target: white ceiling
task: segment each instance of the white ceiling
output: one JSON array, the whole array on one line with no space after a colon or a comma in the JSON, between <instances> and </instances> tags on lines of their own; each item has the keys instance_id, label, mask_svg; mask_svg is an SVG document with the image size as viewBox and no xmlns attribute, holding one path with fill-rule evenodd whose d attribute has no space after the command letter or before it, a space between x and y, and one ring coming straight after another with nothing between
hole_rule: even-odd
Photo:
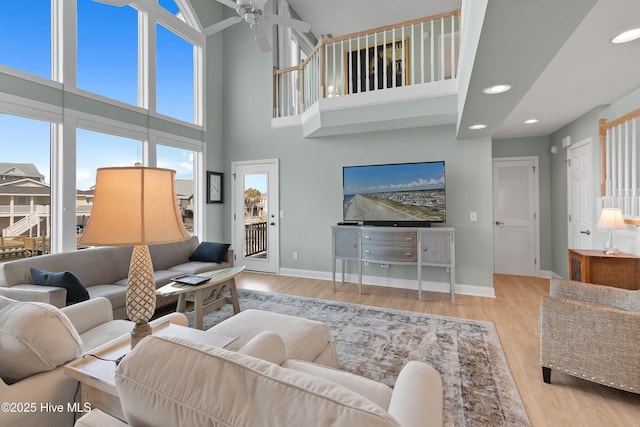
<instances>
[{"instance_id":1,"label":"white ceiling","mask_svg":"<svg viewBox=\"0 0 640 427\"><path fill-rule=\"evenodd\" d=\"M459 127L459 137L491 136L495 138L507 138L549 135L597 106L610 103L640 86L640 39L624 45L613 45L608 41L621 31L640 26L640 0L538 0L534 1L488 0L487 10ZM458 0L288 0L300 17L311 24L313 33L317 36L329 34L337 36L452 10L460 6ZM490 96L482 94L481 89L493 83L510 83L514 89L504 94ZM481 131L469 131L468 125L484 122L488 127ZM534 125L524 125L524 119L537 118L541 121Z\"/></svg>"}]
</instances>

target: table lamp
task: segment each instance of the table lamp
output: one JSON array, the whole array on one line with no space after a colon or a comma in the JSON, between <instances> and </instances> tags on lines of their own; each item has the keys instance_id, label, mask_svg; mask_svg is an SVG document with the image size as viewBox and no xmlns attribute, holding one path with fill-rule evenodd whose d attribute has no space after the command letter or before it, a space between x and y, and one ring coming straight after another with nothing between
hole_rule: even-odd
<instances>
[{"instance_id":1,"label":"table lamp","mask_svg":"<svg viewBox=\"0 0 640 427\"><path fill-rule=\"evenodd\" d=\"M148 245L183 241L190 237L184 226L177 200L175 185L175 170L136 166L134 167L121 167L99 168L97 171L93 205L86 229L79 240L80 244L95 246L133 246L128 276L128 285L126 295L126 309L129 319L135 323L131 336L131 345L132 349L144 337L151 334L149 321L155 310L156 300L154 272Z\"/></svg>"},{"instance_id":2,"label":"table lamp","mask_svg":"<svg viewBox=\"0 0 640 427\"><path fill-rule=\"evenodd\" d=\"M603 208L600 218L596 226L598 228L609 229L608 240L605 244L605 249L604 253L608 255L619 254L619 251L613 246L613 235L612 233L613 229L625 229L626 225L623 219L621 211L619 208Z\"/></svg>"}]
</instances>

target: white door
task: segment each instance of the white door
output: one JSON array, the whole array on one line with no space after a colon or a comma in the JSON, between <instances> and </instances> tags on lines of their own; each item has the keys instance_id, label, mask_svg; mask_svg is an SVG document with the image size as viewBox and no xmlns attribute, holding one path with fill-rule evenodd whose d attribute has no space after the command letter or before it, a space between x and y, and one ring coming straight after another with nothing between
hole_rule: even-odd
<instances>
[{"instance_id":1,"label":"white door","mask_svg":"<svg viewBox=\"0 0 640 427\"><path fill-rule=\"evenodd\" d=\"M539 270L538 261L539 255L538 228L537 224L538 200L537 158L528 157L524 158L494 158L493 165L494 228L494 273L529 276L537 276Z\"/></svg>"},{"instance_id":2,"label":"white door","mask_svg":"<svg viewBox=\"0 0 640 427\"><path fill-rule=\"evenodd\" d=\"M248 270L273 273L277 273L279 264L278 251L278 160L260 160L259 161L237 162L232 162L232 178L234 179L232 195L233 246L235 254L234 266L245 265Z\"/></svg>"},{"instance_id":3,"label":"white door","mask_svg":"<svg viewBox=\"0 0 640 427\"><path fill-rule=\"evenodd\" d=\"M591 181L591 139L589 138L570 146L567 151L567 172L568 194L568 220L569 224L568 229L568 247L571 249L592 249L592 230L593 226L592 219L593 197L590 197Z\"/></svg>"}]
</instances>

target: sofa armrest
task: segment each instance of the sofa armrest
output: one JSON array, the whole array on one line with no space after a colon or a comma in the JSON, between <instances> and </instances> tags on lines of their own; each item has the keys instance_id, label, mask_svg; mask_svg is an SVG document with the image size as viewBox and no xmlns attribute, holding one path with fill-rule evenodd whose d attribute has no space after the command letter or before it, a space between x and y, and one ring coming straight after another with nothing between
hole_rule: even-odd
<instances>
[{"instance_id":1,"label":"sofa armrest","mask_svg":"<svg viewBox=\"0 0 640 427\"><path fill-rule=\"evenodd\" d=\"M113 312L111 303L107 298L101 297L97 297L62 308L62 312L69 318L79 334L81 334L99 325L113 320Z\"/></svg>"},{"instance_id":2,"label":"sofa armrest","mask_svg":"<svg viewBox=\"0 0 640 427\"><path fill-rule=\"evenodd\" d=\"M629 290L610 286L598 285L568 280L556 279L552 279L550 283L550 296L555 297L578 301L615 307L624 310L640 312L640 291Z\"/></svg>"},{"instance_id":3,"label":"sofa armrest","mask_svg":"<svg viewBox=\"0 0 640 427\"><path fill-rule=\"evenodd\" d=\"M442 381L440 375L435 368L422 362L414 361L409 361L402 369L397 379L390 402L388 412L404 427L434 427L443 425L443 394Z\"/></svg>"},{"instance_id":4,"label":"sofa armrest","mask_svg":"<svg viewBox=\"0 0 640 427\"><path fill-rule=\"evenodd\" d=\"M65 288L57 287L44 286L29 284L21 284L9 287L0 287L0 295L9 298L20 301L41 302L50 304L60 308L65 307L66 303L66 296L67 292Z\"/></svg>"},{"instance_id":5,"label":"sofa armrest","mask_svg":"<svg viewBox=\"0 0 640 427\"><path fill-rule=\"evenodd\" d=\"M227 262L232 268L234 265L234 250L232 249L228 249L223 258L224 261Z\"/></svg>"},{"instance_id":6,"label":"sofa armrest","mask_svg":"<svg viewBox=\"0 0 640 427\"><path fill-rule=\"evenodd\" d=\"M125 427L129 425L97 409L94 409L78 419L74 425L74 427Z\"/></svg>"},{"instance_id":7,"label":"sofa armrest","mask_svg":"<svg viewBox=\"0 0 640 427\"><path fill-rule=\"evenodd\" d=\"M285 345L281 337L277 334L271 331L263 331L250 340L241 348L237 351L240 353L268 361L275 364L280 365L284 363L286 359Z\"/></svg>"},{"instance_id":8,"label":"sofa armrest","mask_svg":"<svg viewBox=\"0 0 640 427\"><path fill-rule=\"evenodd\" d=\"M640 388L640 355L637 341L640 334L640 313L626 311L611 307L564 299L543 296L541 307L541 328L540 361L542 366L563 371L572 375L589 379L622 389Z\"/></svg>"},{"instance_id":9,"label":"sofa armrest","mask_svg":"<svg viewBox=\"0 0 640 427\"><path fill-rule=\"evenodd\" d=\"M188 320L187 316L183 313L177 312L173 312L160 317L149 322L152 328L156 326L163 323L168 321L169 323L181 326L188 327Z\"/></svg>"}]
</instances>

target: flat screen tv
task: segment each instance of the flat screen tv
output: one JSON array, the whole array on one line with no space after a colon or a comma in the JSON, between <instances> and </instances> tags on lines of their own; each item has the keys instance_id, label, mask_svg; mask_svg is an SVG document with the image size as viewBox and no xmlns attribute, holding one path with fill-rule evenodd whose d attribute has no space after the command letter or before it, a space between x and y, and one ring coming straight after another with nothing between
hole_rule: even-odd
<instances>
[{"instance_id":1,"label":"flat screen tv","mask_svg":"<svg viewBox=\"0 0 640 427\"><path fill-rule=\"evenodd\" d=\"M445 161L430 161L428 162L355 166L343 166L343 222L348 223L357 223L365 225L405 226L427 226L432 223L446 222Z\"/></svg>"}]
</instances>

